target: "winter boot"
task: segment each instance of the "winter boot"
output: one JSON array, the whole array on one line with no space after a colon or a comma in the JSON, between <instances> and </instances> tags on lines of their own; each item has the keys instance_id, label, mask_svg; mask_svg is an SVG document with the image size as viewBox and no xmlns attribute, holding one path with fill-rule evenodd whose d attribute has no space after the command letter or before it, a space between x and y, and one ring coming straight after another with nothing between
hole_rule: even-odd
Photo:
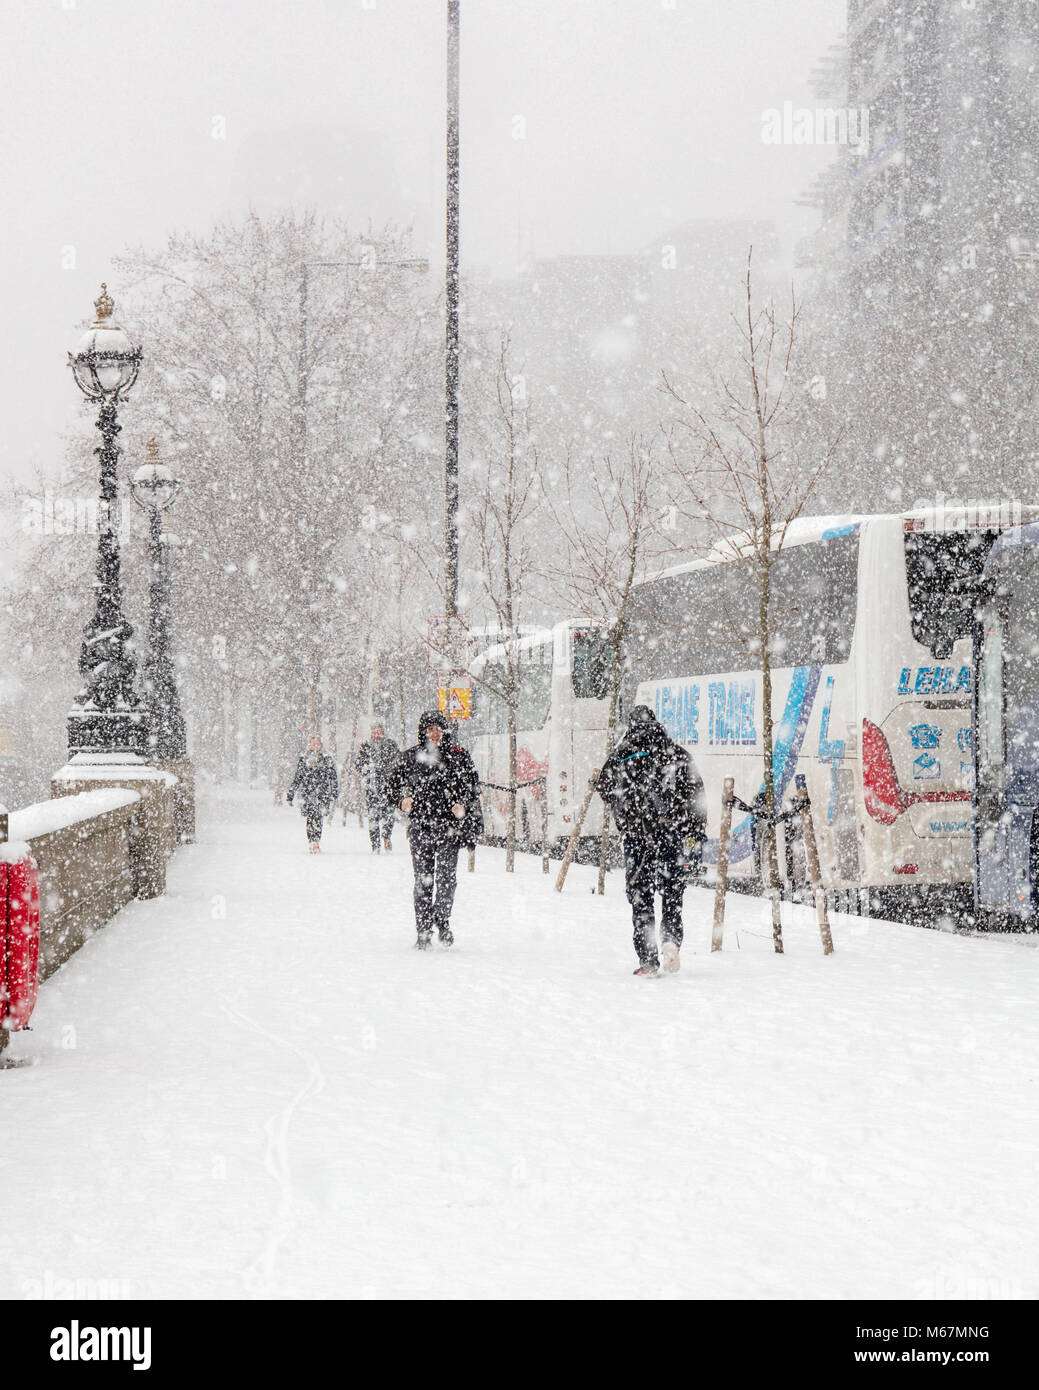
<instances>
[{"instance_id":1,"label":"winter boot","mask_svg":"<svg viewBox=\"0 0 1039 1390\"><path fill-rule=\"evenodd\" d=\"M640 964L633 973L637 977L650 977L658 975L659 971L658 963L652 961L647 961Z\"/></svg>"},{"instance_id":2,"label":"winter boot","mask_svg":"<svg viewBox=\"0 0 1039 1390\"><path fill-rule=\"evenodd\" d=\"M676 973L680 967L679 946L672 940L665 939L661 946L662 968L665 973Z\"/></svg>"},{"instance_id":3,"label":"winter boot","mask_svg":"<svg viewBox=\"0 0 1039 1390\"><path fill-rule=\"evenodd\" d=\"M316 841L311 841L309 844L309 851L311 854L320 853L320 844Z\"/></svg>"},{"instance_id":4,"label":"winter boot","mask_svg":"<svg viewBox=\"0 0 1039 1390\"><path fill-rule=\"evenodd\" d=\"M454 941L453 933L448 922L438 922L438 935L440 943L444 946L449 947L453 945Z\"/></svg>"},{"instance_id":5,"label":"winter boot","mask_svg":"<svg viewBox=\"0 0 1039 1390\"><path fill-rule=\"evenodd\" d=\"M422 951L426 951L431 949L432 935L428 932L419 932L415 944L415 949Z\"/></svg>"}]
</instances>

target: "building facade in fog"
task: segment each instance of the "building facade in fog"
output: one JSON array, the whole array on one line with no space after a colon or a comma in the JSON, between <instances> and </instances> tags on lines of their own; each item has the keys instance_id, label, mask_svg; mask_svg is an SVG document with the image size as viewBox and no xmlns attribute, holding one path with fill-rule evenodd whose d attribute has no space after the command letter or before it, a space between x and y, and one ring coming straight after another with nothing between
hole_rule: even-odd
<instances>
[{"instance_id":1,"label":"building facade in fog","mask_svg":"<svg viewBox=\"0 0 1039 1390\"><path fill-rule=\"evenodd\" d=\"M542 441L560 453L568 443L577 451L605 452L625 443L634 432L655 438L674 405L662 392L662 371L685 386L703 385L736 343L731 314L742 305L748 248L753 244L755 297L789 294L787 276L779 268L779 238L772 222L696 219L666 230L636 252L628 255L569 255L536 260L515 279L494 281L482 288L486 321L510 324L512 370L522 373Z\"/></svg>"},{"instance_id":2,"label":"building facade in fog","mask_svg":"<svg viewBox=\"0 0 1039 1390\"><path fill-rule=\"evenodd\" d=\"M892 504L945 493L976 496L1030 488L1036 447L1032 352L1039 310L1039 278L1034 261L1039 235L1039 8L1032 0L959 0L848 0L847 43L818 67L816 94L821 103L869 110L869 148L863 156L846 146L805 199L821 210L820 233L800 248L799 261L817 271L819 289L828 306L826 372L833 389L848 408L857 449L882 466Z\"/></svg>"}]
</instances>

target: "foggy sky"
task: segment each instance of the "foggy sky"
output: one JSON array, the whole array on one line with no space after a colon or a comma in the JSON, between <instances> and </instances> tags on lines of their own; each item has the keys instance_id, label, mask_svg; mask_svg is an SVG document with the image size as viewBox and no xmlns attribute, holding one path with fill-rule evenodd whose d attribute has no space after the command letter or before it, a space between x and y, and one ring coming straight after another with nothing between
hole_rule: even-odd
<instances>
[{"instance_id":1,"label":"foggy sky","mask_svg":"<svg viewBox=\"0 0 1039 1390\"><path fill-rule=\"evenodd\" d=\"M109 257L128 243L162 244L172 227L206 231L215 219L290 196L328 211L341 151L350 149L351 222L391 217L415 223L418 252L442 263L445 32L443 0L5 0L0 9L0 75L4 99L0 154L6 213L0 226L9 342L3 358L4 475L21 478L61 457L61 437L86 411L64 363L104 279L120 298ZM845 0L673 0L568 0L462 0L462 269L510 276L525 258L580 252L633 252L689 217L740 217L776 220L789 258L794 238L815 228L816 213L793 206L832 151L762 144L761 115L764 108L815 102L806 83L811 67L844 26Z\"/></svg>"}]
</instances>

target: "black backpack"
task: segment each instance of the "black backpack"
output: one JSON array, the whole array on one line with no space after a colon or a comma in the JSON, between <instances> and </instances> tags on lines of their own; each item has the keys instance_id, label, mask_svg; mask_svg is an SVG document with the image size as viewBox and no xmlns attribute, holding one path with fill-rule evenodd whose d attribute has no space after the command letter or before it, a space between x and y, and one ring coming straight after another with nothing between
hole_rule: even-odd
<instances>
[{"instance_id":1,"label":"black backpack","mask_svg":"<svg viewBox=\"0 0 1039 1390\"><path fill-rule=\"evenodd\" d=\"M667 757L661 749L637 749L627 753L619 753L618 764L621 813L625 830L656 831L664 824L673 823L678 819L676 784L679 769L676 761Z\"/></svg>"}]
</instances>

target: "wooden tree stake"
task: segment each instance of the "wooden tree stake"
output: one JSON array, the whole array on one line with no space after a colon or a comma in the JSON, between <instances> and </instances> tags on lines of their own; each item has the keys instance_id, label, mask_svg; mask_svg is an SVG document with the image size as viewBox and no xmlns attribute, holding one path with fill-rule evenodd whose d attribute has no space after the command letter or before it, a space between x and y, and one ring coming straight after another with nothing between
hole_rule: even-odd
<instances>
[{"instance_id":1,"label":"wooden tree stake","mask_svg":"<svg viewBox=\"0 0 1039 1390\"><path fill-rule=\"evenodd\" d=\"M728 777L723 780L723 789L716 886L711 947L712 952L722 949L729 860L729 853L734 787L734 778Z\"/></svg>"},{"instance_id":2,"label":"wooden tree stake","mask_svg":"<svg viewBox=\"0 0 1039 1390\"><path fill-rule=\"evenodd\" d=\"M555 885L555 891L562 892L568 871L574 857L583 822L587 814L595 788L600 769L593 769L587 792L574 825Z\"/></svg>"},{"instance_id":3,"label":"wooden tree stake","mask_svg":"<svg viewBox=\"0 0 1039 1390\"><path fill-rule=\"evenodd\" d=\"M822 882L810 800L803 775L797 777L796 800L800 813L808 874L812 884L824 956L833 953L834 949L828 915L826 895Z\"/></svg>"}]
</instances>

